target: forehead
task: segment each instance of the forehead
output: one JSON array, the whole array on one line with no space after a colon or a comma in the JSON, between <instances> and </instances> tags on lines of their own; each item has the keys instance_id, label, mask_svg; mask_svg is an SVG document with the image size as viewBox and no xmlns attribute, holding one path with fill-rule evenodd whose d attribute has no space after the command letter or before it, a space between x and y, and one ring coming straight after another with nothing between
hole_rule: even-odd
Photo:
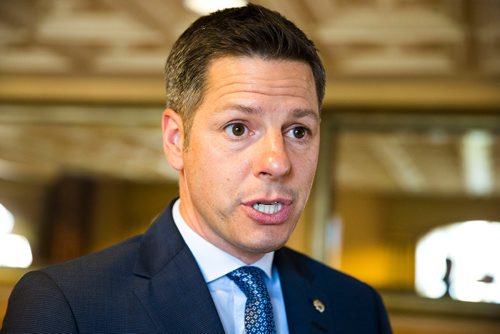
<instances>
[{"instance_id":1,"label":"forehead","mask_svg":"<svg viewBox=\"0 0 500 334\"><path fill-rule=\"evenodd\" d=\"M223 57L214 60L209 64L205 89L205 98L212 99L230 98L236 96L241 97L268 98L280 98L305 104L305 107L318 110L315 81L310 66L305 62L292 60L266 59L258 57L246 57Z\"/></svg>"}]
</instances>

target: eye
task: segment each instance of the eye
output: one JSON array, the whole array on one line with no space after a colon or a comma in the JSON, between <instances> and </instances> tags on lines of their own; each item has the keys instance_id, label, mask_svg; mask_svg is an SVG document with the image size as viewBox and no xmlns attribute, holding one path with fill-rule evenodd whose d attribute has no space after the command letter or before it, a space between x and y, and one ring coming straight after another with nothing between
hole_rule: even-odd
<instances>
[{"instance_id":1,"label":"eye","mask_svg":"<svg viewBox=\"0 0 500 334\"><path fill-rule=\"evenodd\" d=\"M244 124L240 123L234 123L227 125L224 129L224 131L231 137L241 137L245 135L248 131L247 127Z\"/></svg>"},{"instance_id":2,"label":"eye","mask_svg":"<svg viewBox=\"0 0 500 334\"><path fill-rule=\"evenodd\" d=\"M292 137L296 139L302 139L307 136L310 132L308 129L302 126L297 126L288 131L287 135Z\"/></svg>"}]
</instances>

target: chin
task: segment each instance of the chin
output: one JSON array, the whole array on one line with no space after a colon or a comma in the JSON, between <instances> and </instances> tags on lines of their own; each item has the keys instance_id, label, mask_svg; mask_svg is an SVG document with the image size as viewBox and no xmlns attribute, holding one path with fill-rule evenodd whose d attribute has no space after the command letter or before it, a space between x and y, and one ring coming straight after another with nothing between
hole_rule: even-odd
<instances>
[{"instance_id":1,"label":"chin","mask_svg":"<svg viewBox=\"0 0 500 334\"><path fill-rule=\"evenodd\" d=\"M261 253L261 254L270 252L275 251L283 247L285 244L287 240L275 240L275 239L271 241L264 241L258 244L251 245L248 249L256 253Z\"/></svg>"}]
</instances>

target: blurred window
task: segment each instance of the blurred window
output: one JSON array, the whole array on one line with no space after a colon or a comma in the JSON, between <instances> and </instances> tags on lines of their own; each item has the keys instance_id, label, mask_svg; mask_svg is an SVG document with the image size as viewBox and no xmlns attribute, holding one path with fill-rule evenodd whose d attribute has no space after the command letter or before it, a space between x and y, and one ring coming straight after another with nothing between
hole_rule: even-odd
<instances>
[{"instance_id":1,"label":"blurred window","mask_svg":"<svg viewBox=\"0 0 500 334\"><path fill-rule=\"evenodd\" d=\"M23 236L11 233L14 226L14 217L11 212L0 203L0 267L18 267L25 268L30 266L32 262L32 254L30 245L28 240Z\"/></svg>"},{"instance_id":2,"label":"blurred window","mask_svg":"<svg viewBox=\"0 0 500 334\"><path fill-rule=\"evenodd\" d=\"M433 298L448 297L458 300L474 302L483 302L500 303L500 267L499 263L500 247L500 222L468 221L467 222L457 223L433 229L419 240L416 251L416 273L415 282L417 292L423 296Z\"/></svg>"}]
</instances>

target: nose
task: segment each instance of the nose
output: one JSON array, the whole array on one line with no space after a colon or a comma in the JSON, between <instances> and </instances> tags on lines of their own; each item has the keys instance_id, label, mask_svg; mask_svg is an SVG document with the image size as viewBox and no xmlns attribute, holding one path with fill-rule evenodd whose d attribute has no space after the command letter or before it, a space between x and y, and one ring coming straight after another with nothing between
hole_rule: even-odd
<instances>
[{"instance_id":1,"label":"nose","mask_svg":"<svg viewBox=\"0 0 500 334\"><path fill-rule=\"evenodd\" d=\"M256 157L253 166L255 176L261 178L273 179L278 179L289 174L291 169L291 164L284 139L280 130L275 132L271 132L262 137L257 148Z\"/></svg>"}]
</instances>

